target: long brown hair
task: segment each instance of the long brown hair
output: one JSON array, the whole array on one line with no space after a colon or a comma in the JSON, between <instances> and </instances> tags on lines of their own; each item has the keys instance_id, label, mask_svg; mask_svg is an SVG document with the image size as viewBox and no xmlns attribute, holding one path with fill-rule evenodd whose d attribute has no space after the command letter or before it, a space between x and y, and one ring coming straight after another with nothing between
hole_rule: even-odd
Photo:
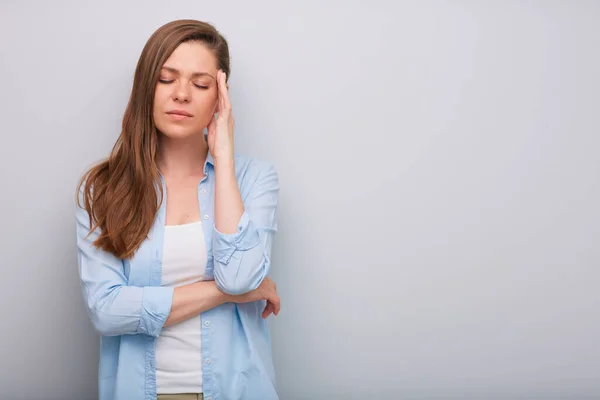
<instances>
[{"instance_id":1,"label":"long brown hair","mask_svg":"<svg viewBox=\"0 0 600 400\"><path fill-rule=\"evenodd\" d=\"M147 237L156 216L164 195L160 181L160 175L156 161L158 150L158 132L153 119L153 106L155 89L162 66L171 54L181 43L192 40L204 43L213 52L218 64L218 68L223 70L228 78L230 74L230 59L227 41L211 24L194 20L177 20L164 25L154 32L142 50L135 72L131 94L123 118L121 132L109 156L86 171L79 182L77 204L88 212L90 223L90 233L97 229L101 230L93 245L122 259L131 257Z\"/></svg>"}]
</instances>

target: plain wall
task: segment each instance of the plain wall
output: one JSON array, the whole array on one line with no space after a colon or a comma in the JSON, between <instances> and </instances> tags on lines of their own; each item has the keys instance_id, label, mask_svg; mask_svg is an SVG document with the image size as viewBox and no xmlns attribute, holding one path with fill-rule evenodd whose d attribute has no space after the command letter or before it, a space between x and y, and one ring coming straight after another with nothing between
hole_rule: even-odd
<instances>
[{"instance_id":1,"label":"plain wall","mask_svg":"<svg viewBox=\"0 0 600 400\"><path fill-rule=\"evenodd\" d=\"M107 155L118 134L137 59L146 40L155 29L174 18L193 18L213 22L229 39L232 55L231 90L238 152L273 162L281 175L280 230L275 243L273 273L282 298L282 313L271 321L280 399L600 399L600 245L600 23L600 1L391 1L202 2L198 1L54 2L4 0L0 6L0 119L3 127L0 148L0 252L2 260L0 355L0 399L93 399L96 395L98 340L85 313L78 283L75 252L74 192L77 179L89 164Z\"/></svg>"}]
</instances>

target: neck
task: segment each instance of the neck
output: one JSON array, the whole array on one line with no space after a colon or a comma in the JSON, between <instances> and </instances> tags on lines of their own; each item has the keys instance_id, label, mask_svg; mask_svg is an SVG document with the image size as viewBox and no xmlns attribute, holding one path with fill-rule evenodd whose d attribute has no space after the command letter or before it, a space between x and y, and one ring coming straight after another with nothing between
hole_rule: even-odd
<instances>
[{"instance_id":1,"label":"neck","mask_svg":"<svg viewBox=\"0 0 600 400\"><path fill-rule=\"evenodd\" d=\"M193 176L200 176L204 175L204 166L208 152L208 146L202 133L184 138L170 138L160 133L159 146L159 151L157 161L158 167L162 174L175 177L182 178Z\"/></svg>"}]
</instances>

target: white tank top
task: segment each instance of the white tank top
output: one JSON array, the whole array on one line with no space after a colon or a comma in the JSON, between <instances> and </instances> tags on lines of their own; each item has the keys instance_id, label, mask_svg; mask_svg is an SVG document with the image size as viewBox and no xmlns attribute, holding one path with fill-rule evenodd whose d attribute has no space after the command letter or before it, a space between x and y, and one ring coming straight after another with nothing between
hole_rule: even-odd
<instances>
[{"instance_id":1,"label":"white tank top","mask_svg":"<svg viewBox=\"0 0 600 400\"><path fill-rule=\"evenodd\" d=\"M158 394L195 393L202 393L202 356L201 317L198 316L164 328L157 340L156 347L156 381ZM165 226L162 271L162 285L176 287L203 280L207 261L207 253L203 231L202 222L181 225Z\"/></svg>"}]
</instances>

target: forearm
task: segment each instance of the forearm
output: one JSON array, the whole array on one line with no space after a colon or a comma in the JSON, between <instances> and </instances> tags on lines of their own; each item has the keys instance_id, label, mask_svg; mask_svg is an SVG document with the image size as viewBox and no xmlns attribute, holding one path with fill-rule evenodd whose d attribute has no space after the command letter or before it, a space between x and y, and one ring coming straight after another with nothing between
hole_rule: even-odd
<instances>
[{"instance_id":1,"label":"forearm","mask_svg":"<svg viewBox=\"0 0 600 400\"><path fill-rule=\"evenodd\" d=\"M229 232L223 232L217 225L213 233L214 277L218 288L227 294L236 295L248 292L257 288L268 274L271 262L271 248L273 237L277 229L277 209L279 185L277 171L270 165L256 164L257 170L244 171L245 179L250 182L241 188L250 186L249 192L244 195L242 204L237 183L234 180L235 190L239 203L239 208L229 205L233 209L237 209L235 214L225 209L224 203L232 204L232 196L215 201L215 206L229 215L222 215L223 219L231 216L231 221L221 222L235 224ZM223 174L221 184L226 185L227 168L222 168L219 173ZM220 194L225 197L224 190Z\"/></svg>"},{"instance_id":2,"label":"forearm","mask_svg":"<svg viewBox=\"0 0 600 400\"><path fill-rule=\"evenodd\" d=\"M165 326L172 325L196 316L203 312L218 306L229 301L231 296L229 296L219 290L214 281L203 281L174 288L173 302L170 313L165 323Z\"/></svg>"},{"instance_id":3,"label":"forearm","mask_svg":"<svg viewBox=\"0 0 600 400\"><path fill-rule=\"evenodd\" d=\"M228 235L237 232L237 225L244 211L244 207L237 180L235 170L235 164L233 159L225 159L221 160L215 160L215 226L218 231Z\"/></svg>"}]
</instances>

